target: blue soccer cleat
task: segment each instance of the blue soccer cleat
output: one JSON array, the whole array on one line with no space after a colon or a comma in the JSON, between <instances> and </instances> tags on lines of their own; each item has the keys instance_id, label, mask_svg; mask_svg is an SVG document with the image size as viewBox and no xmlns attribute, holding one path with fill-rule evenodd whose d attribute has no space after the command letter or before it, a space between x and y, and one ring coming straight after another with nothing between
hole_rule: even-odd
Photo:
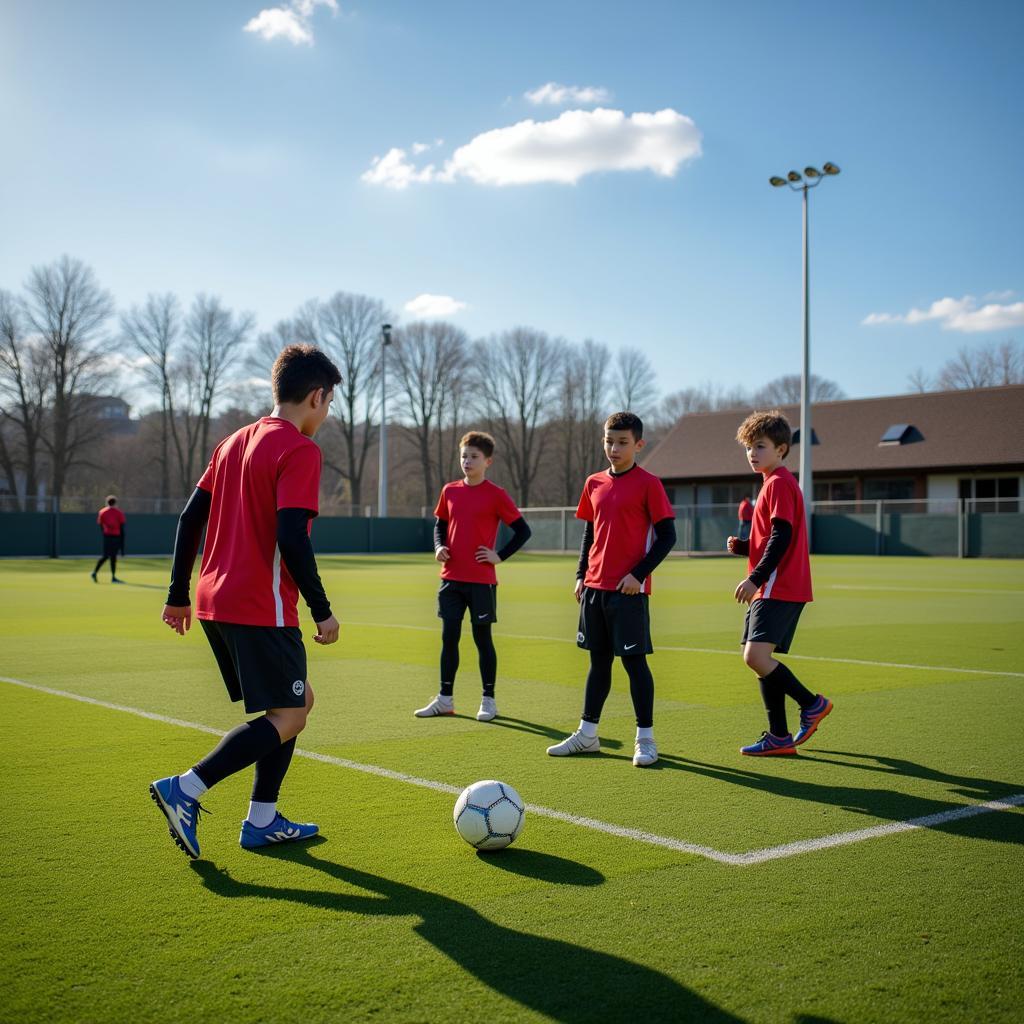
<instances>
[{"instance_id":1,"label":"blue soccer cleat","mask_svg":"<svg viewBox=\"0 0 1024 1024\"><path fill-rule=\"evenodd\" d=\"M749 756L768 756L793 755L797 753L792 734L779 737L765 731L757 742L740 748L740 753Z\"/></svg>"},{"instance_id":2,"label":"blue soccer cleat","mask_svg":"<svg viewBox=\"0 0 1024 1024\"><path fill-rule=\"evenodd\" d=\"M266 827L256 827L247 820L243 821L239 841L243 849L254 849L266 846L309 839L317 835L319 831L317 824L292 822L278 812L273 821Z\"/></svg>"},{"instance_id":3,"label":"blue soccer cleat","mask_svg":"<svg viewBox=\"0 0 1024 1024\"><path fill-rule=\"evenodd\" d=\"M800 720L800 727L794 739L794 745L798 746L805 742L817 729L822 720L833 710L833 703L824 696L819 694L815 702L807 708L801 711Z\"/></svg>"},{"instance_id":4,"label":"blue soccer cleat","mask_svg":"<svg viewBox=\"0 0 1024 1024\"><path fill-rule=\"evenodd\" d=\"M182 791L177 775L151 782L149 789L152 798L167 819L170 834L176 845L193 860L201 856L196 833L200 814L204 810L197 799L190 798Z\"/></svg>"}]
</instances>

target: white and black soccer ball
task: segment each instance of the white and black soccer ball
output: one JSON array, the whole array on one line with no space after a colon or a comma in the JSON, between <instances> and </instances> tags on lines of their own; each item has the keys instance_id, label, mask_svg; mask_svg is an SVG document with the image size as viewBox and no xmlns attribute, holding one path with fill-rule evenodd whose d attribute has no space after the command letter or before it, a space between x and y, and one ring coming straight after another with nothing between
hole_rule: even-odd
<instances>
[{"instance_id":1,"label":"white and black soccer ball","mask_svg":"<svg viewBox=\"0 0 1024 1024\"><path fill-rule=\"evenodd\" d=\"M525 805L518 793L509 785L493 780L483 780L468 786L460 795L455 805L453 814L456 830L465 841L478 850L487 851L502 849L512 843L522 830L525 816Z\"/></svg>"}]
</instances>

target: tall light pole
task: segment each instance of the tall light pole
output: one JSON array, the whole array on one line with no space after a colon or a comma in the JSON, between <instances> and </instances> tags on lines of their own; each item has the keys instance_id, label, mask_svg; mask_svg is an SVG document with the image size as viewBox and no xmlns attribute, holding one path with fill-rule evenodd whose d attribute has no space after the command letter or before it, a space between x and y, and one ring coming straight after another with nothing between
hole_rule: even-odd
<instances>
[{"instance_id":1,"label":"tall light pole","mask_svg":"<svg viewBox=\"0 0 1024 1024\"><path fill-rule=\"evenodd\" d=\"M773 175L769 180L772 187L788 186L792 191L802 192L803 223L803 355L801 383L800 449L799 481L805 504L805 514L809 535L813 500L812 459L813 436L810 392L811 384L810 366L809 297L809 264L808 193L811 188L817 187L826 176L834 176L840 174L840 167L827 161L823 166L823 173L813 166L806 167L803 175L792 169L785 178Z\"/></svg>"},{"instance_id":2,"label":"tall light pole","mask_svg":"<svg viewBox=\"0 0 1024 1024\"><path fill-rule=\"evenodd\" d=\"M390 324L383 324L381 330L381 419L379 435L379 475L378 498L378 517L387 517L387 446L386 427L387 423L386 414L386 351L391 342L391 332L392 328Z\"/></svg>"}]
</instances>

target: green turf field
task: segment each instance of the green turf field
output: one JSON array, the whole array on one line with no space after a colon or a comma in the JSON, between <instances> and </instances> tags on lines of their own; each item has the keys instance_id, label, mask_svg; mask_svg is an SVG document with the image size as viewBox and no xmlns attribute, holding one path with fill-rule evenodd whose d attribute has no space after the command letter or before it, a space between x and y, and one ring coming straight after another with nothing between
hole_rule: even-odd
<instances>
[{"instance_id":1,"label":"green turf field","mask_svg":"<svg viewBox=\"0 0 1024 1024\"><path fill-rule=\"evenodd\" d=\"M736 654L743 612L730 599L743 563L725 559L671 560L657 572L652 606L659 764L643 770L631 767L633 725L624 674L618 669L601 729L604 754L595 758L552 760L544 748L577 725L587 656L575 648L574 559L522 555L500 569L498 721L477 724L478 675L467 627L453 719L416 720L410 713L436 692L439 623L435 616L436 565L427 556L325 557L320 566L343 631L339 645L308 648L317 705L298 747L334 760L295 759L280 802L286 815L321 823L322 840L254 855L236 845L251 776L230 778L204 798L203 859L192 864L174 847L146 789L151 779L186 769L216 741L187 722L222 731L237 723L200 629L180 639L158 621L169 562L131 558L120 565L129 586L92 585L86 560L0 562L0 675L100 703L0 682L6 749L0 867L0 1021L28 1022L523 1021L967 1022L1019 1020L1024 992L1023 807L1014 807L882 834L884 827L1024 794L1024 567L1018 562L818 557L813 565L817 600L803 615L790 665L807 685L832 697L837 708L797 759L748 759L736 752L765 728L756 682ZM534 806L593 821L590 825L531 812L514 848L479 856L453 832L453 794L357 770L338 761L382 768L458 788L483 777L507 780ZM647 834L645 838L599 830L600 825Z\"/></svg>"}]
</instances>

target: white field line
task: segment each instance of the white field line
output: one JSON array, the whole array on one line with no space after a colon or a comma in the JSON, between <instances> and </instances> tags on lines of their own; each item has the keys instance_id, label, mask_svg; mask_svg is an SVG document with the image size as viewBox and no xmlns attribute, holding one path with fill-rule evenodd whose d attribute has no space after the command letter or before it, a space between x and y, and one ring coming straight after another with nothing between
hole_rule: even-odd
<instances>
[{"instance_id":1,"label":"white field line","mask_svg":"<svg viewBox=\"0 0 1024 1024\"><path fill-rule=\"evenodd\" d=\"M746 866L857 842L877 837L925 828L982 814L1011 809L1024 804L1024 792L998 800L976 805L969 805L922 817L735 854L713 848L532 804L525 805L531 813L610 835L698 856L731 866ZM219 729L77 694L1 676L0 681L31 690L218 736L224 733ZM451 784L421 778L398 771L296 748L293 754L300 757L454 795L461 792L461 788Z\"/></svg>"},{"instance_id":2,"label":"white field line","mask_svg":"<svg viewBox=\"0 0 1024 1024\"><path fill-rule=\"evenodd\" d=\"M869 585L831 584L826 585L826 589L841 590L910 592L923 593L974 594L1024 596L1024 590L1002 589L943 588L939 587L918 587L891 585Z\"/></svg>"},{"instance_id":3,"label":"white field line","mask_svg":"<svg viewBox=\"0 0 1024 1024\"><path fill-rule=\"evenodd\" d=\"M893 663L869 660L836 658L794 654L789 653L784 658L819 662L885 668L894 668L946 673L1019 678L1024 678L1024 672L1020 672L901 663ZM658 651L720 655L736 657L742 654L738 643L735 650L712 649L693 647L658 645L654 648ZM415 625L349 620L342 621L343 631L346 626L365 626L373 628L402 629L419 631L436 632L436 627ZM538 635L500 633L494 635L511 640L519 639L576 644L573 638Z\"/></svg>"}]
</instances>

